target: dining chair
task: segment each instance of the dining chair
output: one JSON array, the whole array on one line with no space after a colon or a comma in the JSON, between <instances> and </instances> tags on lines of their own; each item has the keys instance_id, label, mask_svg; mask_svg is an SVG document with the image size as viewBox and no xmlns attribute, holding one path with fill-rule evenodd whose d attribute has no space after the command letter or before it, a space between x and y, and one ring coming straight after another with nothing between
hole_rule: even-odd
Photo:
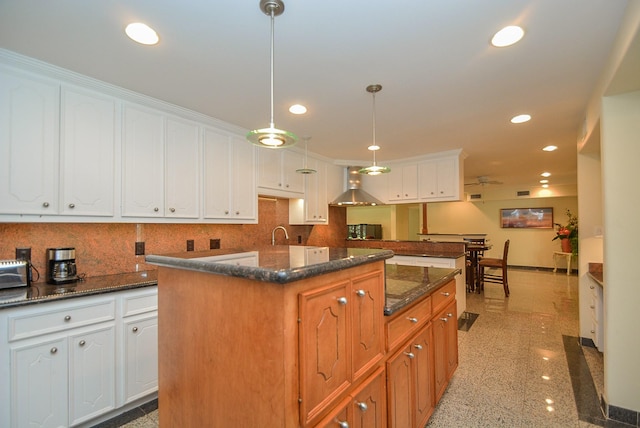
<instances>
[{"instance_id":1,"label":"dining chair","mask_svg":"<svg viewBox=\"0 0 640 428\"><path fill-rule=\"evenodd\" d=\"M477 262L484 256L484 250L478 250L474 251L474 255L468 248L468 244L485 246L485 238L462 238L466 245L467 243L465 252L467 291L471 292L475 291L475 278L479 278L479 274ZM475 267L475 271L473 273L471 272Z\"/></svg>"},{"instance_id":2,"label":"dining chair","mask_svg":"<svg viewBox=\"0 0 640 428\"><path fill-rule=\"evenodd\" d=\"M505 297L509 297L510 291L509 293L507 270L507 262L510 240L506 240L504 245L503 256L501 259L497 258L484 258L479 261L480 289L484 291L484 283L487 282L502 284L504 289ZM484 271L487 269L501 269L501 274L495 274Z\"/></svg>"}]
</instances>

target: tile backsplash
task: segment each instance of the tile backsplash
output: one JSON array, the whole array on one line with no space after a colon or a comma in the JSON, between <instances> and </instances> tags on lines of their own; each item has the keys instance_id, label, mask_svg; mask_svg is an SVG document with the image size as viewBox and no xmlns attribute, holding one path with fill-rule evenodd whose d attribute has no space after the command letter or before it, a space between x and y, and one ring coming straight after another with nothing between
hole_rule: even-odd
<instances>
[{"instance_id":1,"label":"tile backsplash","mask_svg":"<svg viewBox=\"0 0 640 428\"><path fill-rule=\"evenodd\" d=\"M246 225L212 224L94 223L0 223L0 260L15 259L15 247L31 247L31 261L40 274L39 282L44 281L46 269L46 249L57 247L75 247L78 273L88 276L96 276L156 269L156 266L144 264L144 256L135 256L135 243L142 240L145 244L145 254L160 254L187 251L187 240L194 240L194 251L209 250L210 239L220 239L220 248L247 248L271 244L271 232L276 225L285 225L290 238L287 242L282 233L276 233L276 244L298 244L299 238L302 245L344 246L346 227L346 208L330 207L330 225L289 226L289 216L288 199L263 199L258 200L259 223ZM34 280L38 277L34 272Z\"/></svg>"}]
</instances>

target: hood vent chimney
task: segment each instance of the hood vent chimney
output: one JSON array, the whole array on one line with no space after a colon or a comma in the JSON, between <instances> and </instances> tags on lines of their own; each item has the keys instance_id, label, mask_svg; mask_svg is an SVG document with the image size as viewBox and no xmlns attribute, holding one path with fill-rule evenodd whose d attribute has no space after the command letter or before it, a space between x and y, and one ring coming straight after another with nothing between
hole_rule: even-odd
<instances>
[{"instance_id":1,"label":"hood vent chimney","mask_svg":"<svg viewBox=\"0 0 640 428\"><path fill-rule=\"evenodd\" d=\"M380 201L360 188L361 184L359 170L362 168L358 166L351 166L347 168L346 181L347 190L343 193L330 204L332 206L369 206L384 205L384 203Z\"/></svg>"}]
</instances>

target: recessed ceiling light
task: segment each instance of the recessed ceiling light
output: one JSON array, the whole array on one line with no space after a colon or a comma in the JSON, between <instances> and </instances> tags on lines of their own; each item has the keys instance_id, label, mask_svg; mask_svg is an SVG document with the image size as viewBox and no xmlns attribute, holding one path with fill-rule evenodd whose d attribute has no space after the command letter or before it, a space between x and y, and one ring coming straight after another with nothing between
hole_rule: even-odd
<instances>
[{"instance_id":1,"label":"recessed ceiling light","mask_svg":"<svg viewBox=\"0 0 640 428\"><path fill-rule=\"evenodd\" d=\"M539 181L542 185L543 184L549 183L549 180L547 179L543 179Z\"/></svg>"},{"instance_id":2,"label":"recessed ceiling light","mask_svg":"<svg viewBox=\"0 0 640 428\"><path fill-rule=\"evenodd\" d=\"M544 172L540 174L542 175L540 176L547 177L551 176L551 173L547 172Z\"/></svg>"},{"instance_id":3,"label":"recessed ceiling light","mask_svg":"<svg viewBox=\"0 0 640 428\"><path fill-rule=\"evenodd\" d=\"M516 43L521 40L524 35L524 31L521 27L517 26L507 26L502 29L495 34L491 40L491 44L496 47L504 47L512 45Z\"/></svg>"},{"instance_id":4,"label":"recessed ceiling light","mask_svg":"<svg viewBox=\"0 0 640 428\"><path fill-rule=\"evenodd\" d=\"M159 38L156 32L150 27L143 23L131 23L126 27L125 31L128 37L137 42L141 44L148 45L153 45L158 44Z\"/></svg>"},{"instance_id":5,"label":"recessed ceiling light","mask_svg":"<svg viewBox=\"0 0 640 428\"><path fill-rule=\"evenodd\" d=\"M307 112L307 108L304 106L300 104L295 104L291 106L290 105L289 111L290 113L298 115L304 114Z\"/></svg>"},{"instance_id":6,"label":"recessed ceiling light","mask_svg":"<svg viewBox=\"0 0 640 428\"><path fill-rule=\"evenodd\" d=\"M546 146L541 150L549 152L557 150L558 147L554 145L550 145Z\"/></svg>"},{"instance_id":7,"label":"recessed ceiling light","mask_svg":"<svg viewBox=\"0 0 640 428\"><path fill-rule=\"evenodd\" d=\"M531 120L531 116L527 114L523 114L515 116L511 119L511 123L517 124L527 122L530 120Z\"/></svg>"},{"instance_id":8,"label":"recessed ceiling light","mask_svg":"<svg viewBox=\"0 0 640 428\"><path fill-rule=\"evenodd\" d=\"M549 184L542 184L542 186L540 187L544 188L548 188L549 186Z\"/></svg>"},{"instance_id":9,"label":"recessed ceiling light","mask_svg":"<svg viewBox=\"0 0 640 428\"><path fill-rule=\"evenodd\" d=\"M368 145L368 150L372 151L376 151L380 149L380 146L376 145L377 144L373 144L369 146Z\"/></svg>"}]
</instances>

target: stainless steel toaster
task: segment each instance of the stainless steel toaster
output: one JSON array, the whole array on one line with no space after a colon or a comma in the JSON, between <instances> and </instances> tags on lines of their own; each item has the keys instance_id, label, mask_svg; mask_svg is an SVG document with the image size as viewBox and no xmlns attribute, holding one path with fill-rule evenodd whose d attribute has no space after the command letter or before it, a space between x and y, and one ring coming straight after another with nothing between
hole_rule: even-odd
<instances>
[{"instance_id":1,"label":"stainless steel toaster","mask_svg":"<svg viewBox=\"0 0 640 428\"><path fill-rule=\"evenodd\" d=\"M28 286L28 274L29 262L25 260L0 260L0 289L19 287L24 287Z\"/></svg>"}]
</instances>

